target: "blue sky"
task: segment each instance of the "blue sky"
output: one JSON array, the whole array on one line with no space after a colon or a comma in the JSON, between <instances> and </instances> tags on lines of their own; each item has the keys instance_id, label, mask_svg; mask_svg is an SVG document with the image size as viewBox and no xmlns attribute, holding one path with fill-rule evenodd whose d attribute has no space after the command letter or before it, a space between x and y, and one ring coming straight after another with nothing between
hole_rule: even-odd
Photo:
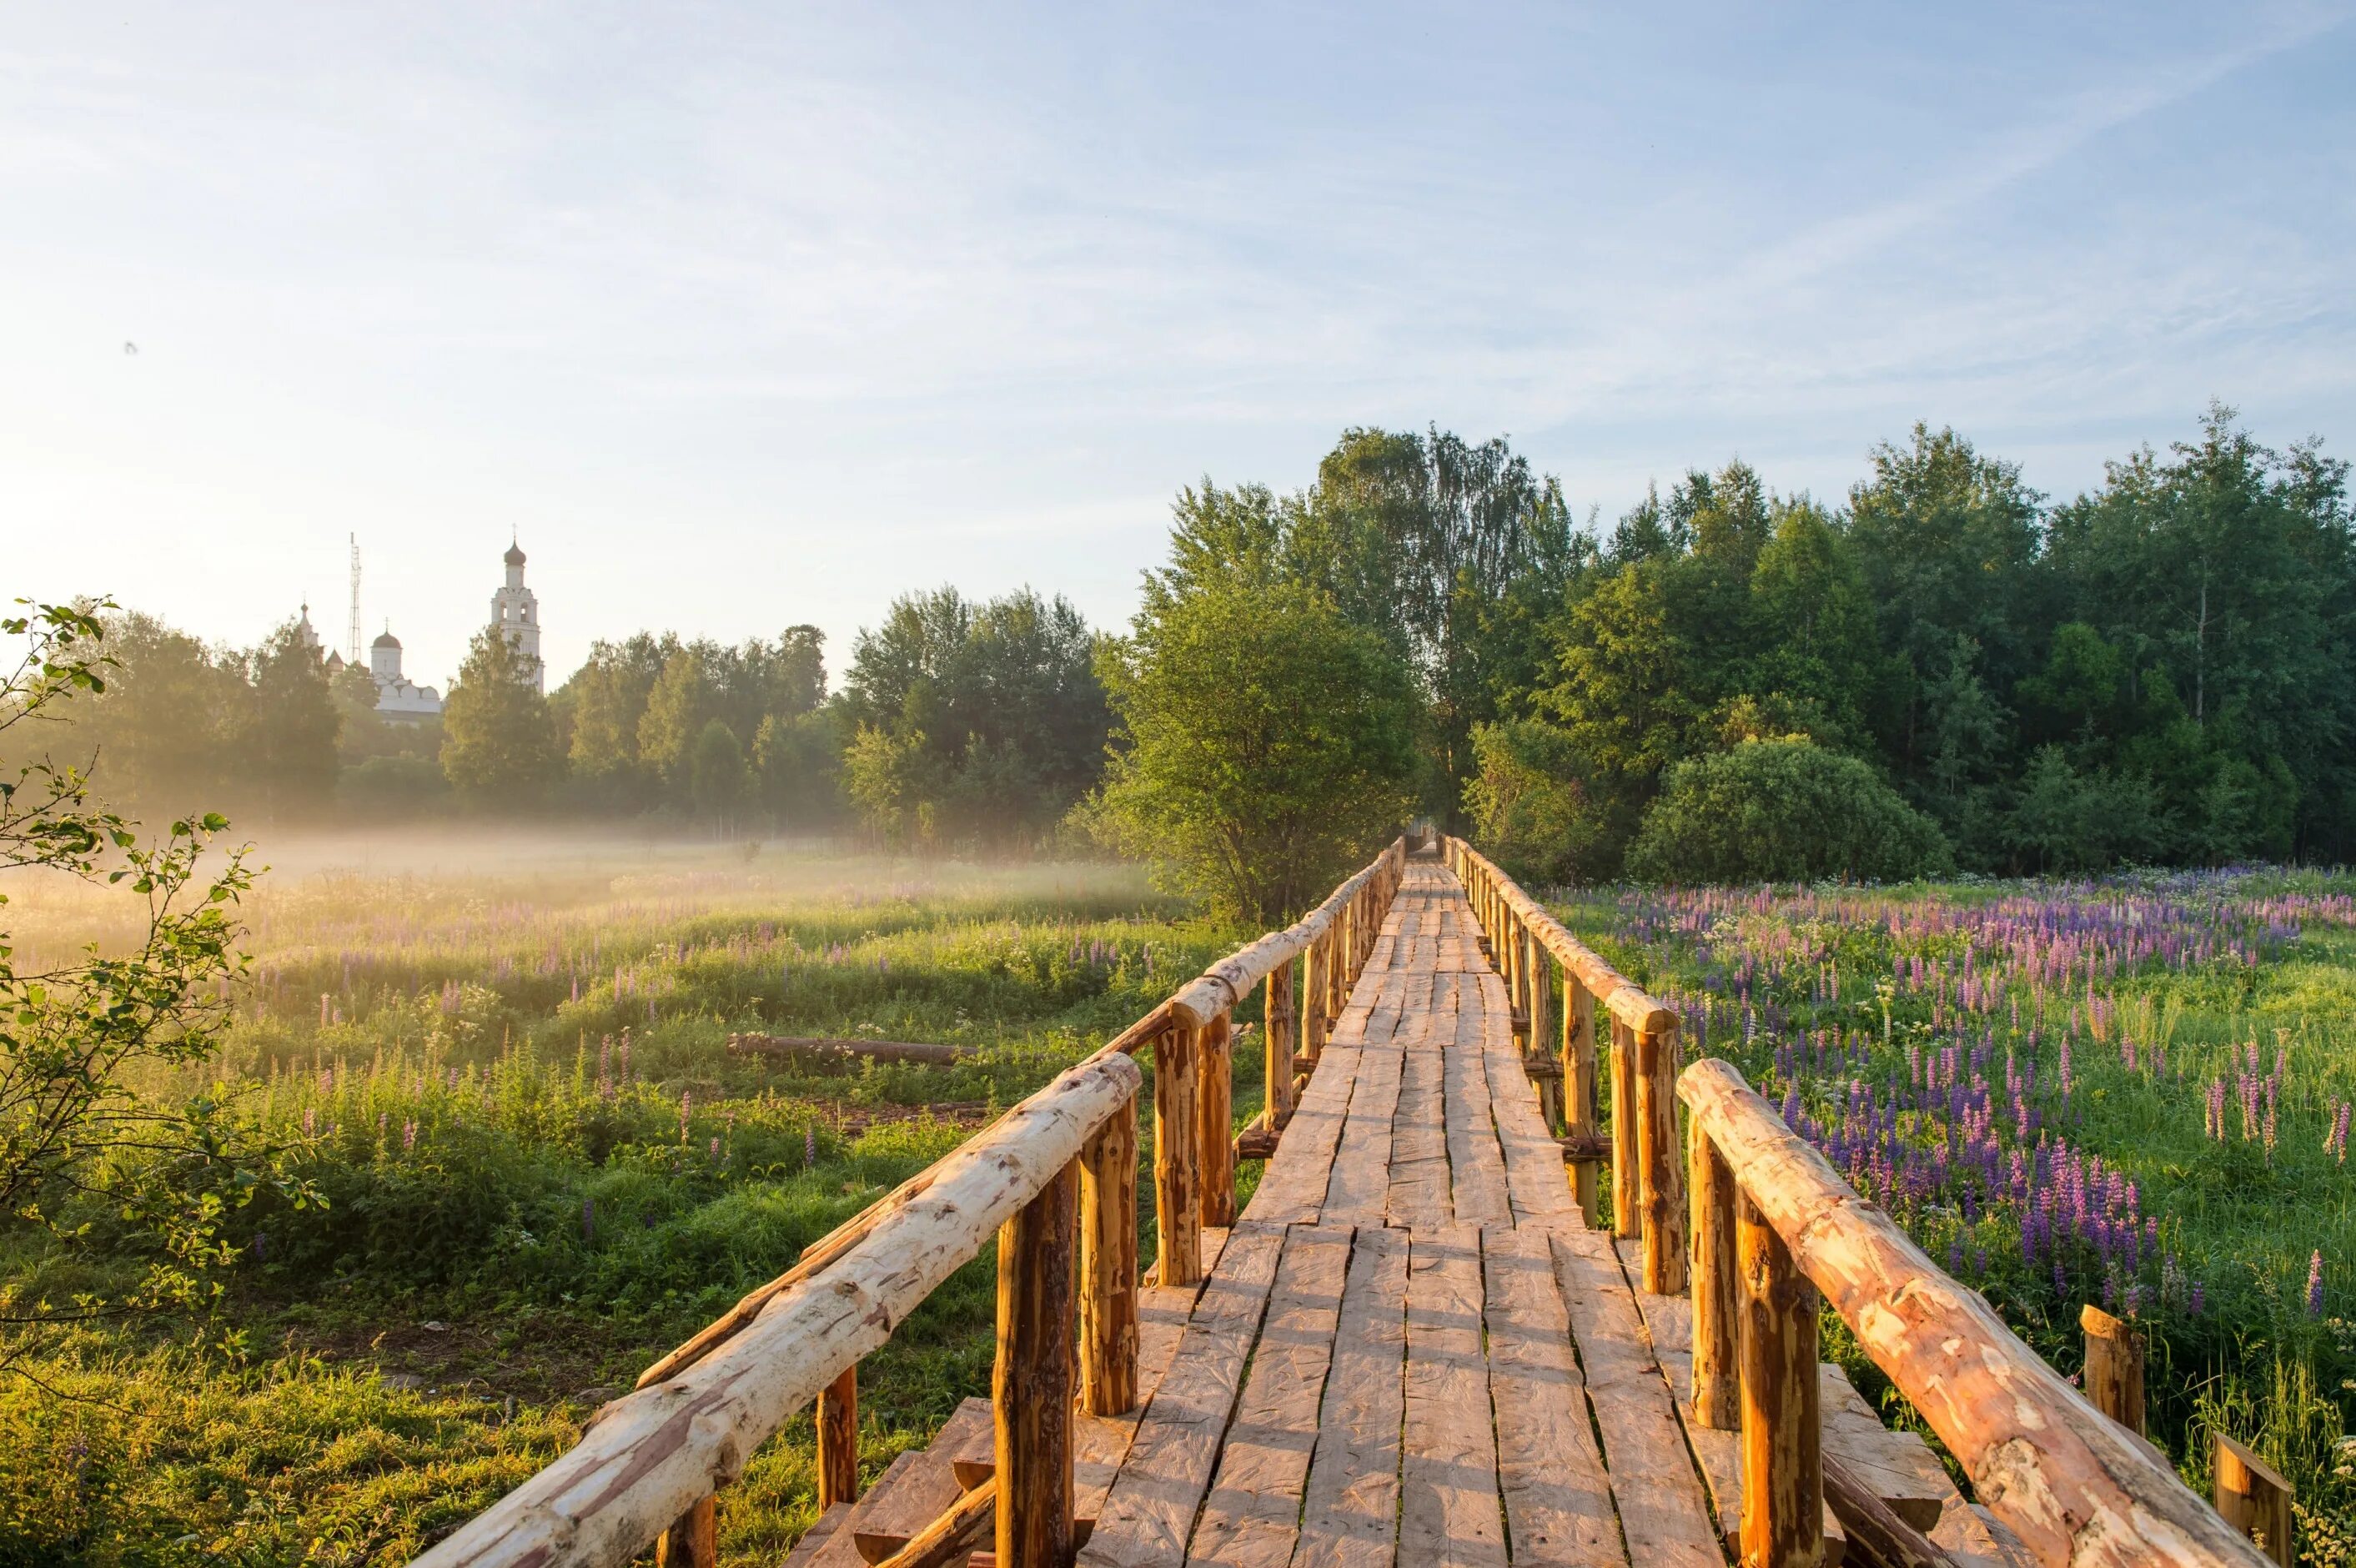
<instances>
[{"instance_id":1,"label":"blue sky","mask_svg":"<svg viewBox=\"0 0 2356 1568\"><path fill-rule=\"evenodd\" d=\"M2103 458L2186 435L2212 395L2278 446L2315 432L2356 452L2356 35L2348 5L1692 7L274 5L16 6L0 40L0 485L6 596L105 591L209 637L250 643L307 596L332 639L343 622L345 535L360 535L369 633L389 618L419 680L444 681L487 612L510 527L528 548L559 674L596 638L661 626L732 639L811 620L828 630L834 669L894 593L949 581L980 595L1030 582L1116 622L1161 547L1171 494L1201 476L1296 487L1344 425L1430 424L1512 440L1608 521L1658 478L1740 454L1779 489L1838 498L1875 441L1948 422L2057 495L2099 481Z\"/></svg>"}]
</instances>

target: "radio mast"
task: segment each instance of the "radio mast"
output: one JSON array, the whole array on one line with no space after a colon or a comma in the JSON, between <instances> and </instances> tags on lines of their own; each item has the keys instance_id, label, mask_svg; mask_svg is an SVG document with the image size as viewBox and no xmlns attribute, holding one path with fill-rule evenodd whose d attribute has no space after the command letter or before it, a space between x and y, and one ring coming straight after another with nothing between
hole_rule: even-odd
<instances>
[{"instance_id":1,"label":"radio mast","mask_svg":"<svg viewBox=\"0 0 2356 1568\"><path fill-rule=\"evenodd\" d=\"M361 558L355 533L349 536L349 612L348 634L347 663L356 667L360 665L362 657L360 594L361 581Z\"/></svg>"}]
</instances>

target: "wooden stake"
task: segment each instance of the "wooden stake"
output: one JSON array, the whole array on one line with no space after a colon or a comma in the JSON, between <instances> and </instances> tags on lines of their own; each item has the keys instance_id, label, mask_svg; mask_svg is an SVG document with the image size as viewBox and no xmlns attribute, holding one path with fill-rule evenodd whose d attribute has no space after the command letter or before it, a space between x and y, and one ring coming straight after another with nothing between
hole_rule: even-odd
<instances>
[{"instance_id":1,"label":"wooden stake","mask_svg":"<svg viewBox=\"0 0 2356 1568\"><path fill-rule=\"evenodd\" d=\"M1301 1004L1302 1007L1301 1051L1313 1065L1321 1055L1326 1037L1327 1021L1324 958L1320 942L1312 942L1302 956Z\"/></svg>"},{"instance_id":2,"label":"wooden stake","mask_svg":"<svg viewBox=\"0 0 2356 1568\"><path fill-rule=\"evenodd\" d=\"M1200 1106L1196 1126L1200 1150L1199 1217L1204 1227L1229 1227L1235 1222L1236 1202L1233 1110L1232 1026L1229 1015L1223 1014L1208 1021L1198 1034L1194 1059L1195 1079Z\"/></svg>"},{"instance_id":3,"label":"wooden stake","mask_svg":"<svg viewBox=\"0 0 2356 1568\"><path fill-rule=\"evenodd\" d=\"M1528 976L1528 1026L1526 1053L1542 1052L1547 1036L1554 980L1553 968L1534 930L1525 934ZM1540 1106L1542 1118L1549 1134L1562 1126L1564 1091L1562 1078L1558 1075L1540 1083Z\"/></svg>"},{"instance_id":4,"label":"wooden stake","mask_svg":"<svg viewBox=\"0 0 2356 1568\"><path fill-rule=\"evenodd\" d=\"M1004 1568L1070 1568L1073 1555L1073 1337L1075 1331L1074 1271L1079 1161L1067 1165L999 1231L997 1347L992 1385L997 1487L996 1554Z\"/></svg>"},{"instance_id":5,"label":"wooden stake","mask_svg":"<svg viewBox=\"0 0 2356 1568\"><path fill-rule=\"evenodd\" d=\"M1195 1079L1195 1031L1174 1024L1157 1042L1154 1089L1157 1283L1166 1285L1193 1285L1203 1279L1200 1237L1201 1173L1200 1102Z\"/></svg>"},{"instance_id":6,"label":"wooden stake","mask_svg":"<svg viewBox=\"0 0 2356 1568\"><path fill-rule=\"evenodd\" d=\"M2245 1445L2220 1433L2214 1438L2214 1507L2230 1526L2254 1541L2280 1568L2294 1568L2293 1488L2282 1475Z\"/></svg>"},{"instance_id":7,"label":"wooden stake","mask_svg":"<svg viewBox=\"0 0 2356 1568\"><path fill-rule=\"evenodd\" d=\"M1735 1237L1738 1197L1732 1173L1708 1135L1697 1127L1690 1135L1692 1240L1692 1413L1701 1426L1716 1430L1736 1430L1740 1417L1739 1347L1740 1283Z\"/></svg>"},{"instance_id":8,"label":"wooden stake","mask_svg":"<svg viewBox=\"0 0 2356 1568\"><path fill-rule=\"evenodd\" d=\"M1636 1086L1637 1051L1633 1032L1615 1016L1611 1025L1610 1068L1612 1089L1612 1123L1613 1193L1612 1234L1622 1239L1640 1237L1644 1230L1640 1185L1638 1144L1641 1135Z\"/></svg>"},{"instance_id":9,"label":"wooden stake","mask_svg":"<svg viewBox=\"0 0 2356 1568\"><path fill-rule=\"evenodd\" d=\"M1136 1192L1138 1173L1136 1106L1133 1100L1084 1146L1081 1160L1081 1218L1080 1370L1082 1406L1090 1415L1111 1416L1126 1413L1136 1405L1138 1393L1139 1316Z\"/></svg>"},{"instance_id":10,"label":"wooden stake","mask_svg":"<svg viewBox=\"0 0 2356 1568\"><path fill-rule=\"evenodd\" d=\"M1678 1033L1673 1028L1646 1030L1639 1036L1636 1083L1640 1173L1643 1185L1645 1290L1654 1294L1674 1295L1685 1293L1687 1275L1684 1165L1677 1136L1676 1074L1679 1065Z\"/></svg>"},{"instance_id":11,"label":"wooden stake","mask_svg":"<svg viewBox=\"0 0 2356 1568\"><path fill-rule=\"evenodd\" d=\"M1280 1131L1289 1123L1293 1112L1291 1060L1297 1042L1294 1000L1294 964L1289 960L1270 972L1267 978L1264 1003L1264 1062L1265 1091L1269 1126Z\"/></svg>"},{"instance_id":12,"label":"wooden stake","mask_svg":"<svg viewBox=\"0 0 2356 1568\"><path fill-rule=\"evenodd\" d=\"M716 1544L716 1498L707 1495L691 1506L658 1540L656 1553L657 1568L716 1568L718 1558Z\"/></svg>"},{"instance_id":13,"label":"wooden stake","mask_svg":"<svg viewBox=\"0 0 2356 1568\"><path fill-rule=\"evenodd\" d=\"M859 1460L857 1422L857 1363L851 1364L816 1400L818 1489L819 1506L821 1512L837 1503L853 1503L859 1497Z\"/></svg>"},{"instance_id":14,"label":"wooden stake","mask_svg":"<svg viewBox=\"0 0 2356 1568\"><path fill-rule=\"evenodd\" d=\"M1592 1136L1598 1133L1599 1105L1593 996L1573 973L1566 970L1562 1055L1564 1073L1566 1133L1576 1136ZM1573 1166L1574 1197L1590 1224L1596 1219L1599 1184L1597 1165L1582 1161Z\"/></svg>"},{"instance_id":15,"label":"wooden stake","mask_svg":"<svg viewBox=\"0 0 2356 1568\"><path fill-rule=\"evenodd\" d=\"M1780 1236L1746 1196L1739 1205L1736 1242L1741 1293L1740 1375L1741 1541L1743 1568L1821 1568L1824 1556L1816 1294L1813 1286L1799 1272Z\"/></svg>"},{"instance_id":16,"label":"wooden stake","mask_svg":"<svg viewBox=\"0 0 2356 1568\"><path fill-rule=\"evenodd\" d=\"M2081 1324L2085 1336L2084 1393L2096 1409L2140 1436L2146 1434L2145 1391L2145 1343L2143 1335L2131 1325L2090 1304L2082 1308Z\"/></svg>"}]
</instances>

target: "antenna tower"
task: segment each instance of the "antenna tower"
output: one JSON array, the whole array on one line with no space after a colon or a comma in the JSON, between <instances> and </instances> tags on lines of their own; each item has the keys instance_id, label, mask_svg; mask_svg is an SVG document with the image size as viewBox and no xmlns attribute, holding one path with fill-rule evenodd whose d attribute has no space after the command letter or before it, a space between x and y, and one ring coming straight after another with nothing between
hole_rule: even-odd
<instances>
[{"instance_id":1,"label":"antenna tower","mask_svg":"<svg viewBox=\"0 0 2356 1568\"><path fill-rule=\"evenodd\" d=\"M349 536L349 616L348 619L347 663L357 666L361 663L361 616L360 609L361 558L355 533Z\"/></svg>"}]
</instances>

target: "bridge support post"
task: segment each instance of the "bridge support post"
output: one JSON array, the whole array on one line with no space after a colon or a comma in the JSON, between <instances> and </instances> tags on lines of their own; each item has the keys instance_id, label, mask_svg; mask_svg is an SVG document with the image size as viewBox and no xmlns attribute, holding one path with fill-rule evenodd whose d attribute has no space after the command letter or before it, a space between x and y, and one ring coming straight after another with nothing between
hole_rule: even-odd
<instances>
[{"instance_id":1,"label":"bridge support post","mask_svg":"<svg viewBox=\"0 0 2356 1568\"><path fill-rule=\"evenodd\" d=\"M1566 970L1564 977L1565 1000L1561 1052L1567 1133L1592 1136L1598 1132L1598 1090L1593 996L1573 973ZM1599 1185L1596 1162L1582 1159L1573 1165L1574 1197L1590 1224L1595 1221Z\"/></svg>"},{"instance_id":2,"label":"bridge support post","mask_svg":"<svg viewBox=\"0 0 2356 1568\"><path fill-rule=\"evenodd\" d=\"M1640 1144L1639 1160L1643 1192L1645 1290L1666 1296L1683 1294L1687 1285L1686 1204L1682 1152L1677 1136L1676 1078L1680 1055L1677 1026L1673 1023L1637 1035L1636 1109Z\"/></svg>"},{"instance_id":3,"label":"bridge support post","mask_svg":"<svg viewBox=\"0 0 2356 1568\"><path fill-rule=\"evenodd\" d=\"M1322 939L1311 941L1302 956L1301 1012L1301 1053L1313 1067L1322 1054L1327 1031L1325 957Z\"/></svg>"},{"instance_id":4,"label":"bridge support post","mask_svg":"<svg viewBox=\"0 0 2356 1568\"><path fill-rule=\"evenodd\" d=\"M1199 1107L1196 1130L1200 1142L1200 1220L1205 1227L1231 1227L1236 1217L1236 1196L1233 1113L1233 1059L1231 1015L1223 1013L1206 1022L1198 1035L1194 1058Z\"/></svg>"},{"instance_id":5,"label":"bridge support post","mask_svg":"<svg viewBox=\"0 0 2356 1568\"><path fill-rule=\"evenodd\" d=\"M1069 1568L1073 1559L1073 1444L1076 1213L1080 1160L1067 1163L999 1232L997 1344L992 1385L996 1460L996 1560L1001 1568Z\"/></svg>"},{"instance_id":6,"label":"bridge support post","mask_svg":"<svg viewBox=\"0 0 2356 1568\"><path fill-rule=\"evenodd\" d=\"M1644 1230L1637 1144L1641 1135L1636 1087L1637 1051L1633 1031L1615 1016L1611 1022L1610 1070L1612 1093L1611 1134L1613 1185L1612 1234L1621 1240L1640 1237Z\"/></svg>"},{"instance_id":7,"label":"bridge support post","mask_svg":"<svg viewBox=\"0 0 2356 1568\"><path fill-rule=\"evenodd\" d=\"M1175 1024L1162 1033L1155 1047L1154 1110L1157 1246L1156 1283L1165 1285L1193 1285L1203 1279L1200 1230L1201 1152L1199 1093L1195 1082L1196 1031Z\"/></svg>"},{"instance_id":8,"label":"bridge support post","mask_svg":"<svg viewBox=\"0 0 2356 1568\"><path fill-rule=\"evenodd\" d=\"M1296 1048L1294 964L1289 960L1271 970L1266 980L1263 1023L1265 1093L1268 1127L1278 1132L1290 1122L1294 1106L1291 1061Z\"/></svg>"},{"instance_id":9,"label":"bridge support post","mask_svg":"<svg viewBox=\"0 0 2356 1568\"><path fill-rule=\"evenodd\" d=\"M1708 1133L1697 1126L1690 1133L1689 1146L1693 1251L1691 1411L1702 1427L1731 1431L1740 1425L1740 1280L1736 1253L1737 1190L1731 1170Z\"/></svg>"},{"instance_id":10,"label":"bridge support post","mask_svg":"<svg viewBox=\"0 0 2356 1568\"><path fill-rule=\"evenodd\" d=\"M1815 1289L1796 1265L1780 1235L1746 1196L1740 1204L1735 1241L1742 1288L1740 1354L1741 1554L1743 1568L1821 1568L1824 1555L1817 1311Z\"/></svg>"},{"instance_id":11,"label":"bridge support post","mask_svg":"<svg viewBox=\"0 0 2356 1568\"><path fill-rule=\"evenodd\" d=\"M859 1496L859 1460L857 1422L857 1363L852 1364L818 1398L815 1412L819 1506L821 1512L838 1502L854 1502Z\"/></svg>"},{"instance_id":12,"label":"bridge support post","mask_svg":"<svg viewBox=\"0 0 2356 1568\"><path fill-rule=\"evenodd\" d=\"M716 1498L709 1494L690 1507L658 1540L656 1556L658 1568L716 1568Z\"/></svg>"},{"instance_id":13,"label":"bridge support post","mask_svg":"<svg viewBox=\"0 0 2356 1568\"><path fill-rule=\"evenodd\" d=\"M1137 1106L1133 1098L1084 1147L1081 1158L1080 1203L1080 1380L1083 1409L1097 1416L1120 1415L1136 1406L1138 1391Z\"/></svg>"}]
</instances>

